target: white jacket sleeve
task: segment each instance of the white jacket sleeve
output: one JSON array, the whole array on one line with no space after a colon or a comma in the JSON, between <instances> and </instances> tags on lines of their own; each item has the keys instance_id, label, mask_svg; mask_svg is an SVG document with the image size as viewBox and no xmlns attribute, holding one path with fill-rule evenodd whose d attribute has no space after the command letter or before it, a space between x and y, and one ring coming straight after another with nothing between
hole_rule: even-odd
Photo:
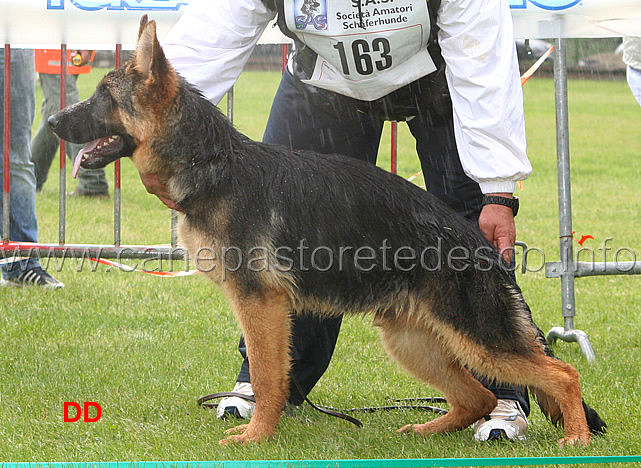
<instances>
[{"instance_id":1,"label":"white jacket sleeve","mask_svg":"<svg viewBox=\"0 0 641 468\"><path fill-rule=\"evenodd\" d=\"M446 75L453 106L455 135L462 165L467 175L478 182L483 193L504 192L514 192L515 181L527 179L532 169L526 154L526 142L523 103L510 9L506 0L442 0L438 17L439 41L446 64Z\"/></svg>"},{"instance_id":2,"label":"white jacket sleeve","mask_svg":"<svg viewBox=\"0 0 641 468\"><path fill-rule=\"evenodd\" d=\"M208 99L217 104L236 81L269 21L275 16L275 12L268 10L260 0L192 0L176 24L162 41L162 45L167 58L175 69L189 82L202 92Z\"/></svg>"}]
</instances>

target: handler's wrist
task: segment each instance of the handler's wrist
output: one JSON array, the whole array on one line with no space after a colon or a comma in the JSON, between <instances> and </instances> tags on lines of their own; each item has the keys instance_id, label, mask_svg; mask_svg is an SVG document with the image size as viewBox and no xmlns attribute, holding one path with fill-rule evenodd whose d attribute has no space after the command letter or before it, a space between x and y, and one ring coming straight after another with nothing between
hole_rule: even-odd
<instances>
[{"instance_id":1,"label":"handler's wrist","mask_svg":"<svg viewBox=\"0 0 641 468\"><path fill-rule=\"evenodd\" d=\"M483 180L479 181L479 187L482 193L488 195L498 193L511 193L515 192L516 188L516 182L511 180L490 179L488 180Z\"/></svg>"},{"instance_id":2,"label":"handler's wrist","mask_svg":"<svg viewBox=\"0 0 641 468\"><path fill-rule=\"evenodd\" d=\"M484 195L482 203L483 207L490 204L505 206L511 209L514 217L518 214L519 206L519 199L515 197L510 193L495 193Z\"/></svg>"}]
</instances>

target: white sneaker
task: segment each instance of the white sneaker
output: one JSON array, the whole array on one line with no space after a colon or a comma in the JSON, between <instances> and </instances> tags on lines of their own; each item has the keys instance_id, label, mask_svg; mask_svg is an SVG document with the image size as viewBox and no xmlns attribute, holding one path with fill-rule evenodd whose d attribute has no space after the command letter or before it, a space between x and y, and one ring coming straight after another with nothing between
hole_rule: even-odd
<instances>
[{"instance_id":1,"label":"white sneaker","mask_svg":"<svg viewBox=\"0 0 641 468\"><path fill-rule=\"evenodd\" d=\"M219 403L216 410L217 418L223 419L231 416L240 419L250 419L254 412L256 404L254 401L248 400L241 397L224 397ZM237 382L232 392L241 394L253 397L254 395L251 383L247 382Z\"/></svg>"},{"instance_id":2,"label":"white sneaker","mask_svg":"<svg viewBox=\"0 0 641 468\"><path fill-rule=\"evenodd\" d=\"M506 439L513 440L525 440L525 436L528 426L528 421L519 403L514 400L498 399L497 407L488 415L480 419L472 425L475 440L482 441Z\"/></svg>"}]
</instances>

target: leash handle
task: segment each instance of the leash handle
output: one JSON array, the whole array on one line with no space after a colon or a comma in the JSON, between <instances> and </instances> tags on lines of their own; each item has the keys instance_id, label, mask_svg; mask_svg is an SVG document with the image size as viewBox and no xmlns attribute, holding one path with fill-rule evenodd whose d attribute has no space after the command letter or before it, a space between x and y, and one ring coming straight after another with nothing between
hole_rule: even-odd
<instances>
[{"instance_id":1,"label":"leash handle","mask_svg":"<svg viewBox=\"0 0 641 468\"><path fill-rule=\"evenodd\" d=\"M343 413L347 412L366 411L364 412L386 411L404 409L416 409L430 411L437 414L447 414L447 410L438 407L419 405L396 405L376 407L369 407L345 409L338 411L336 408L324 406L317 406L305 395L303 400L307 403L314 409L324 414L348 421L360 428L364 426L362 422L358 419ZM235 392L217 392L202 397L197 401L198 405L208 408L215 408L219 405L206 402L214 399L228 397L238 397L255 403L255 397L248 395ZM446 403L446 399L441 397L426 397L424 398L390 399L390 401L401 402L417 401L435 403ZM300 395L304 394L295 376L291 374L291 378Z\"/></svg>"},{"instance_id":2,"label":"leash handle","mask_svg":"<svg viewBox=\"0 0 641 468\"><path fill-rule=\"evenodd\" d=\"M202 397L197 401L198 405L208 408L215 408L219 405L206 402L214 399L228 397L238 397L255 403L255 398L256 397L234 392L217 392ZM315 405L305 396L305 401L313 408L322 413L342 419L346 420L354 424L358 427L363 427L363 423L359 420L348 415L346 415L328 408L319 407ZM296 380L294 380L298 390L302 395L302 392Z\"/></svg>"}]
</instances>

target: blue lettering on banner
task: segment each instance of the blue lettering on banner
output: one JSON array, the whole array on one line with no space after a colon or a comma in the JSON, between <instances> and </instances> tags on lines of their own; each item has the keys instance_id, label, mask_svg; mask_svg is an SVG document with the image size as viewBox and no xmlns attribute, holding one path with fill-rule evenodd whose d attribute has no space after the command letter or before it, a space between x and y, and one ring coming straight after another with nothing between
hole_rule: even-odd
<instances>
[{"instance_id":1,"label":"blue lettering on banner","mask_svg":"<svg viewBox=\"0 0 641 468\"><path fill-rule=\"evenodd\" d=\"M525 9L528 7L527 3L528 1L533 5L539 8L546 10L550 10L555 11L568 9L580 3L582 0L509 0L510 8L515 9Z\"/></svg>"},{"instance_id":2,"label":"blue lettering on banner","mask_svg":"<svg viewBox=\"0 0 641 468\"><path fill-rule=\"evenodd\" d=\"M111 10L155 11L177 11L183 6L189 4L189 0L178 1L172 0L68 0L69 3L79 9L89 11L96 11L104 9ZM47 9L52 10L61 10L65 8L65 0L47 0Z\"/></svg>"}]
</instances>

